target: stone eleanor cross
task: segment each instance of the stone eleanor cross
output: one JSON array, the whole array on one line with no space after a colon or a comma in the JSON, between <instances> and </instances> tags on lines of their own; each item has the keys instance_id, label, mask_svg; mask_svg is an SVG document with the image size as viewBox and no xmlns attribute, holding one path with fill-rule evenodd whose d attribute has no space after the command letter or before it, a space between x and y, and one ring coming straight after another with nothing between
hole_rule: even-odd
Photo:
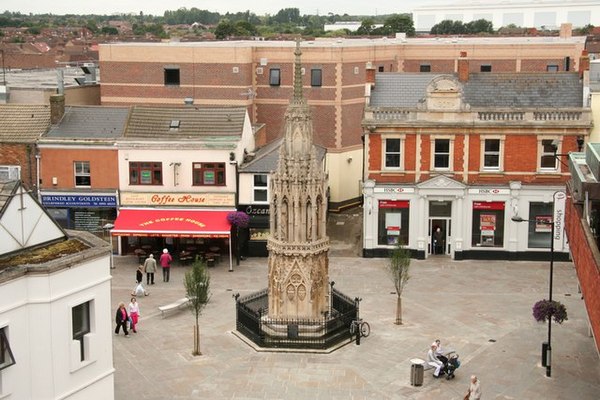
<instances>
[{"instance_id":1,"label":"stone eleanor cross","mask_svg":"<svg viewBox=\"0 0 600 400\"><path fill-rule=\"evenodd\" d=\"M329 240L326 234L326 221L327 203L326 192L328 184L326 176L317 158L313 138L312 118L307 102L303 97L300 41L297 41L295 50L294 85L293 97L285 113L283 139L277 169L271 174L270 183L271 200L270 205L270 235L268 239L269 259L268 286L269 318L322 319L328 310L328 260Z\"/></svg>"}]
</instances>

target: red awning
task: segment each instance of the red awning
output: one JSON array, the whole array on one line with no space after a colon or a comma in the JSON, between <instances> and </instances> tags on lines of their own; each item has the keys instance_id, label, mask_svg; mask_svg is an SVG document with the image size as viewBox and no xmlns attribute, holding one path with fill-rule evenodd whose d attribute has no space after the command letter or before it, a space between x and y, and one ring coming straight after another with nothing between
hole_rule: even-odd
<instances>
[{"instance_id":1,"label":"red awning","mask_svg":"<svg viewBox=\"0 0 600 400\"><path fill-rule=\"evenodd\" d=\"M227 219L227 214L232 211L160 209L124 209L120 210L111 233L116 236L147 236L170 237L193 237L216 238L226 238L230 236L230 224Z\"/></svg>"}]
</instances>

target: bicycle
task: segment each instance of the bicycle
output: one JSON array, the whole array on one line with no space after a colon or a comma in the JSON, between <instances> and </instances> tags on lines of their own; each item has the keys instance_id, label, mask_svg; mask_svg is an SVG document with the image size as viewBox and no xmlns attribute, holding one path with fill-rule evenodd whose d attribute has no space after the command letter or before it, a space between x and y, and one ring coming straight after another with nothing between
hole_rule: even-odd
<instances>
[{"instance_id":1,"label":"bicycle","mask_svg":"<svg viewBox=\"0 0 600 400\"><path fill-rule=\"evenodd\" d=\"M370 333L370 327L369 323L365 321L361 318L352 321L350 327L350 334L353 335L357 332L363 337L368 337Z\"/></svg>"}]
</instances>

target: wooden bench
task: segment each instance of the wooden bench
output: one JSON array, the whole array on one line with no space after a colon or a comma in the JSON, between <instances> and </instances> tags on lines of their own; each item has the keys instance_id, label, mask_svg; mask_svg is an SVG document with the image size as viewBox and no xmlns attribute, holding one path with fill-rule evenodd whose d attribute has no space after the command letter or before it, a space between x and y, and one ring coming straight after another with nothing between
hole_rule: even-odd
<instances>
[{"instance_id":1,"label":"wooden bench","mask_svg":"<svg viewBox=\"0 0 600 400\"><path fill-rule=\"evenodd\" d=\"M189 304L190 300L188 297L184 297L164 306L159 306L158 308L163 318L166 312L186 306Z\"/></svg>"}]
</instances>

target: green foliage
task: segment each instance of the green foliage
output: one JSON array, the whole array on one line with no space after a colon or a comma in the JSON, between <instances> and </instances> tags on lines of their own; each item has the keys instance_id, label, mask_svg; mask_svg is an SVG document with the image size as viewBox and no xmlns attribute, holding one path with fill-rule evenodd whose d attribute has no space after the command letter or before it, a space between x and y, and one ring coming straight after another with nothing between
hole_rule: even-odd
<instances>
[{"instance_id":1,"label":"green foliage","mask_svg":"<svg viewBox=\"0 0 600 400\"><path fill-rule=\"evenodd\" d=\"M411 259L410 256L410 250L406 249L399 243L392 251L390 255L390 261L388 265L388 271L390 279L393 281L396 289L397 296L401 297L403 289L410 278L409 272Z\"/></svg>"},{"instance_id":2,"label":"green foliage","mask_svg":"<svg viewBox=\"0 0 600 400\"><path fill-rule=\"evenodd\" d=\"M190 301L190 307L192 312L195 316L196 324L198 324L199 317L210 299L210 276L207 268L204 262L197 260L192 264L191 269L185 273L184 282L184 286L186 290L186 294Z\"/></svg>"},{"instance_id":3,"label":"green foliage","mask_svg":"<svg viewBox=\"0 0 600 400\"><path fill-rule=\"evenodd\" d=\"M41 29L39 27L35 26L34 27L30 27L27 29L27 33L33 35L39 35L41 33Z\"/></svg>"},{"instance_id":4,"label":"green foliage","mask_svg":"<svg viewBox=\"0 0 600 400\"><path fill-rule=\"evenodd\" d=\"M286 8L280 10L276 15L271 18L271 22L282 24L289 23L300 24L300 13L298 8Z\"/></svg>"},{"instance_id":5,"label":"green foliage","mask_svg":"<svg viewBox=\"0 0 600 400\"><path fill-rule=\"evenodd\" d=\"M413 21L410 15L406 14L394 14L385 19L383 29L383 34L388 35L394 35L392 34L403 32L407 34L407 36L411 37L415 35L415 31Z\"/></svg>"},{"instance_id":6,"label":"green foliage","mask_svg":"<svg viewBox=\"0 0 600 400\"><path fill-rule=\"evenodd\" d=\"M371 35L373 31L375 28L374 24L374 20L371 18L366 18L361 22L361 26L357 29L357 34L362 35Z\"/></svg>"},{"instance_id":7,"label":"green foliage","mask_svg":"<svg viewBox=\"0 0 600 400\"><path fill-rule=\"evenodd\" d=\"M102 27L100 32L105 35L118 35L118 29L114 27L106 26L104 27Z\"/></svg>"},{"instance_id":8,"label":"green foliage","mask_svg":"<svg viewBox=\"0 0 600 400\"><path fill-rule=\"evenodd\" d=\"M480 20L471 21L465 25L467 33L473 34L484 33L494 33L493 24L492 22L484 19L478 19Z\"/></svg>"},{"instance_id":9,"label":"green foliage","mask_svg":"<svg viewBox=\"0 0 600 400\"><path fill-rule=\"evenodd\" d=\"M229 20L225 19L220 22L219 23L214 32L217 39L224 39L235 35L236 31L236 29L234 25Z\"/></svg>"},{"instance_id":10,"label":"green foliage","mask_svg":"<svg viewBox=\"0 0 600 400\"><path fill-rule=\"evenodd\" d=\"M595 26L591 24L588 24L578 29L577 32L581 35L587 35L592 34L593 30L594 30Z\"/></svg>"}]
</instances>

